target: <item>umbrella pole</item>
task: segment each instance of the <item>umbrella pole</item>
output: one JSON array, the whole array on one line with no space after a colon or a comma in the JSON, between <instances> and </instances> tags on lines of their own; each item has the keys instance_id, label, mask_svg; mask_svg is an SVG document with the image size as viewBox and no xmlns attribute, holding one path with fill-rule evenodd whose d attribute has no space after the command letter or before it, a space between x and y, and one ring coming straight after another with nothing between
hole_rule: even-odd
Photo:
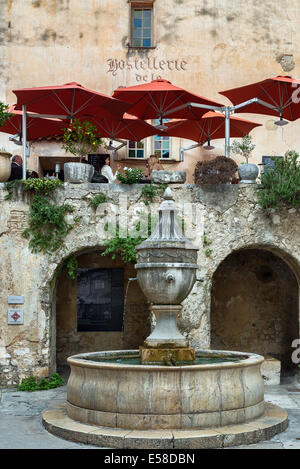
<instances>
[{"instance_id":1,"label":"umbrella pole","mask_svg":"<svg viewBox=\"0 0 300 469\"><path fill-rule=\"evenodd\" d=\"M228 158L230 155L230 107L226 106L225 111L225 156Z\"/></svg>"},{"instance_id":2,"label":"umbrella pole","mask_svg":"<svg viewBox=\"0 0 300 469\"><path fill-rule=\"evenodd\" d=\"M23 180L26 180L26 173L27 165L26 156L27 150L26 152L27 142L27 132L26 125L27 127L26 110L26 105L23 105L22 108L22 149L23 169L23 174L22 176Z\"/></svg>"}]
</instances>

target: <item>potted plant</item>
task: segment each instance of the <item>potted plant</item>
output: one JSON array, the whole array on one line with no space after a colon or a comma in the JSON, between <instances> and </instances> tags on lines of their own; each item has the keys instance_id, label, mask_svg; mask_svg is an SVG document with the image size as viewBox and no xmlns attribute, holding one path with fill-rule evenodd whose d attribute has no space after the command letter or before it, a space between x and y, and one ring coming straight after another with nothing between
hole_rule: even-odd
<instances>
[{"instance_id":1,"label":"potted plant","mask_svg":"<svg viewBox=\"0 0 300 469\"><path fill-rule=\"evenodd\" d=\"M66 182L79 183L86 182L90 182L94 173L94 167L88 164L86 158L89 153L95 153L99 146L103 144L103 141L98 134L98 128L89 121L82 121L75 119L64 131L62 148L71 153L79 158L79 162L70 162L64 164L64 177Z\"/></svg>"},{"instance_id":2,"label":"potted plant","mask_svg":"<svg viewBox=\"0 0 300 469\"><path fill-rule=\"evenodd\" d=\"M11 153L10 153L3 148L1 148L0 151L0 182L7 182L11 174ZM10 117L10 113L8 112L7 111L8 107L9 106L0 101L0 127L2 127Z\"/></svg>"},{"instance_id":3,"label":"potted plant","mask_svg":"<svg viewBox=\"0 0 300 469\"><path fill-rule=\"evenodd\" d=\"M242 183L255 183L257 177L259 173L258 165L254 164L249 164L249 159L253 150L254 150L255 146L252 142L252 137L248 135L244 135L241 142L234 140L231 149L232 153L236 154L241 155L246 159L246 163L242 163L238 168L238 173Z\"/></svg>"},{"instance_id":4,"label":"potted plant","mask_svg":"<svg viewBox=\"0 0 300 469\"><path fill-rule=\"evenodd\" d=\"M222 156L218 156L210 160L198 161L195 168L194 177L195 184L208 185L213 185L226 184L230 183L236 172L237 168L237 164L233 159Z\"/></svg>"}]
</instances>

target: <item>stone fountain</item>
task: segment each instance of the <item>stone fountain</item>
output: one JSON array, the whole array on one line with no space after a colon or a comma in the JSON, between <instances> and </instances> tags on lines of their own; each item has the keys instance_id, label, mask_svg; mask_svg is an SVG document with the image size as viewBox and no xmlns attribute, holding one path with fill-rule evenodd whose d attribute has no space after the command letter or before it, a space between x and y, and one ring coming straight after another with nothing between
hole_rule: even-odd
<instances>
[{"instance_id":1,"label":"stone fountain","mask_svg":"<svg viewBox=\"0 0 300 469\"><path fill-rule=\"evenodd\" d=\"M135 266L137 273L137 280L146 297L152 302L151 309L156 319L156 325L149 337L145 341L144 346L140 347L142 363L160 363L195 362L195 350L189 347L188 341L178 330L176 319L182 308L181 303L187 296L191 290L196 280L198 248L192 245L183 235L177 220L177 211L171 190L167 188L164 194L164 200L159 209L159 221L152 235L137 248L138 256L138 262Z\"/></svg>"},{"instance_id":2,"label":"stone fountain","mask_svg":"<svg viewBox=\"0 0 300 469\"><path fill-rule=\"evenodd\" d=\"M183 235L177 220L177 211L171 190L167 189L159 209L159 221L152 235L138 247L137 280L141 288L151 303L151 308L156 320L154 329L139 350L105 351L77 355L67 358L72 371L67 386L67 403L62 409L45 411L42 421L48 430L62 437L99 446L118 448L215 448L251 443L270 438L287 427L287 413L278 407L264 402L264 385L260 370L264 357L248 353L221 351L195 351L178 329L176 319L182 308L181 303L191 291L196 280L197 264L197 249Z\"/></svg>"}]
</instances>

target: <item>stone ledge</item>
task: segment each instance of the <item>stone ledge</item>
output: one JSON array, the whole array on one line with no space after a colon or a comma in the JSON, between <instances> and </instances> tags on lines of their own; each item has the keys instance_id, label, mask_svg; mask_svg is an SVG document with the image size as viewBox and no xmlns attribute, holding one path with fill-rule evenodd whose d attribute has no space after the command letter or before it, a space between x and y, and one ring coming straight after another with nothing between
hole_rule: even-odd
<instances>
[{"instance_id":1,"label":"stone ledge","mask_svg":"<svg viewBox=\"0 0 300 469\"><path fill-rule=\"evenodd\" d=\"M68 440L102 447L120 449L188 449L221 448L240 445L247 445L270 439L287 428L288 424L288 413L276 405L266 403L266 413L261 417L243 424L199 430L174 430L170 429L142 431L99 427L80 423L68 418L64 404L59 409L44 411L42 418L43 424L48 431L53 434Z\"/></svg>"}]
</instances>

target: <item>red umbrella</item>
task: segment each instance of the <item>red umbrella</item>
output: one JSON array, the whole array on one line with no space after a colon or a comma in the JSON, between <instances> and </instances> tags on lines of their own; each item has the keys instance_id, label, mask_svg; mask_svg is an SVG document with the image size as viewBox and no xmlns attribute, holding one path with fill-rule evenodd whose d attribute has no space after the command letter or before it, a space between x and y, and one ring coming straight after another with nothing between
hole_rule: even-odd
<instances>
[{"instance_id":1,"label":"red umbrella","mask_svg":"<svg viewBox=\"0 0 300 469\"><path fill-rule=\"evenodd\" d=\"M225 117L223 114L215 112L208 112L199 120L178 120L165 123L168 128L165 132L167 135L184 138L195 141L198 143L203 143L206 141L210 142L213 139L225 138ZM231 136L237 138L242 137L249 134L252 129L261 125L257 123L245 120L231 115L230 120Z\"/></svg>"},{"instance_id":2,"label":"red umbrella","mask_svg":"<svg viewBox=\"0 0 300 469\"><path fill-rule=\"evenodd\" d=\"M115 99L111 97L85 88L76 82L72 82L59 86L39 87L19 89L13 91L17 97L17 104L16 109L21 109L23 104L27 106L27 112L32 112L44 115L48 117L57 117L63 119L68 119L79 118L83 115L92 114L97 111L98 116L101 110L103 116L109 117L112 113L117 116L122 116L129 106L128 104Z\"/></svg>"},{"instance_id":3,"label":"red umbrella","mask_svg":"<svg viewBox=\"0 0 300 469\"><path fill-rule=\"evenodd\" d=\"M26 142L27 138L26 134L27 126L26 122L28 111L38 113L40 117L48 117L72 120L76 118L79 119L84 115L88 114L93 115L95 112L99 117L100 111L103 118L114 115L119 117L123 115L128 108L128 104L115 99L111 97L85 88L77 83L73 82L60 86L40 87L20 89L14 91L18 99L16 109L23 109L22 133L23 151L23 178L26 179Z\"/></svg>"},{"instance_id":4,"label":"red umbrella","mask_svg":"<svg viewBox=\"0 0 300 469\"><path fill-rule=\"evenodd\" d=\"M155 127L136 117L125 113L123 118L121 119L111 117L111 118L99 119L95 116L86 117L87 119L97 126L99 133L102 137L106 137L112 139L122 139L139 141L147 137L161 133Z\"/></svg>"},{"instance_id":5,"label":"red umbrella","mask_svg":"<svg viewBox=\"0 0 300 469\"><path fill-rule=\"evenodd\" d=\"M243 102L256 98L262 101L267 105L272 107L266 107L260 102L253 102L240 108L238 106L238 112L242 112L272 115L280 115L280 120L277 124L284 124L283 118L293 121L300 117L299 95L300 81L287 76L276 76L278 77L268 79L255 83L241 87L219 93L227 97L235 106Z\"/></svg>"},{"instance_id":6,"label":"red umbrella","mask_svg":"<svg viewBox=\"0 0 300 469\"><path fill-rule=\"evenodd\" d=\"M63 130L66 126L66 122L56 119L48 119L44 118L28 117L27 120L27 140L30 141L40 137L45 137L62 134ZM21 137L22 133L22 111L15 110L15 105L9 106L8 112L12 115L6 122L4 126L0 127L0 132L2 132L14 135L17 134Z\"/></svg>"},{"instance_id":7,"label":"red umbrella","mask_svg":"<svg viewBox=\"0 0 300 469\"><path fill-rule=\"evenodd\" d=\"M143 84L130 87L120 88L114 91L113 97L129 102L132 106L126 111L142 119L170 118L193 119L199 119L206 112L208 108L214 107L221 108L221 104L211 101L206 98L191 93L181 88L174 86L168 80L159 79L146 84ZM205 108L186 106L190 103L195 103L199 105L208 106Z\"/></svg>"}]
</instances>

